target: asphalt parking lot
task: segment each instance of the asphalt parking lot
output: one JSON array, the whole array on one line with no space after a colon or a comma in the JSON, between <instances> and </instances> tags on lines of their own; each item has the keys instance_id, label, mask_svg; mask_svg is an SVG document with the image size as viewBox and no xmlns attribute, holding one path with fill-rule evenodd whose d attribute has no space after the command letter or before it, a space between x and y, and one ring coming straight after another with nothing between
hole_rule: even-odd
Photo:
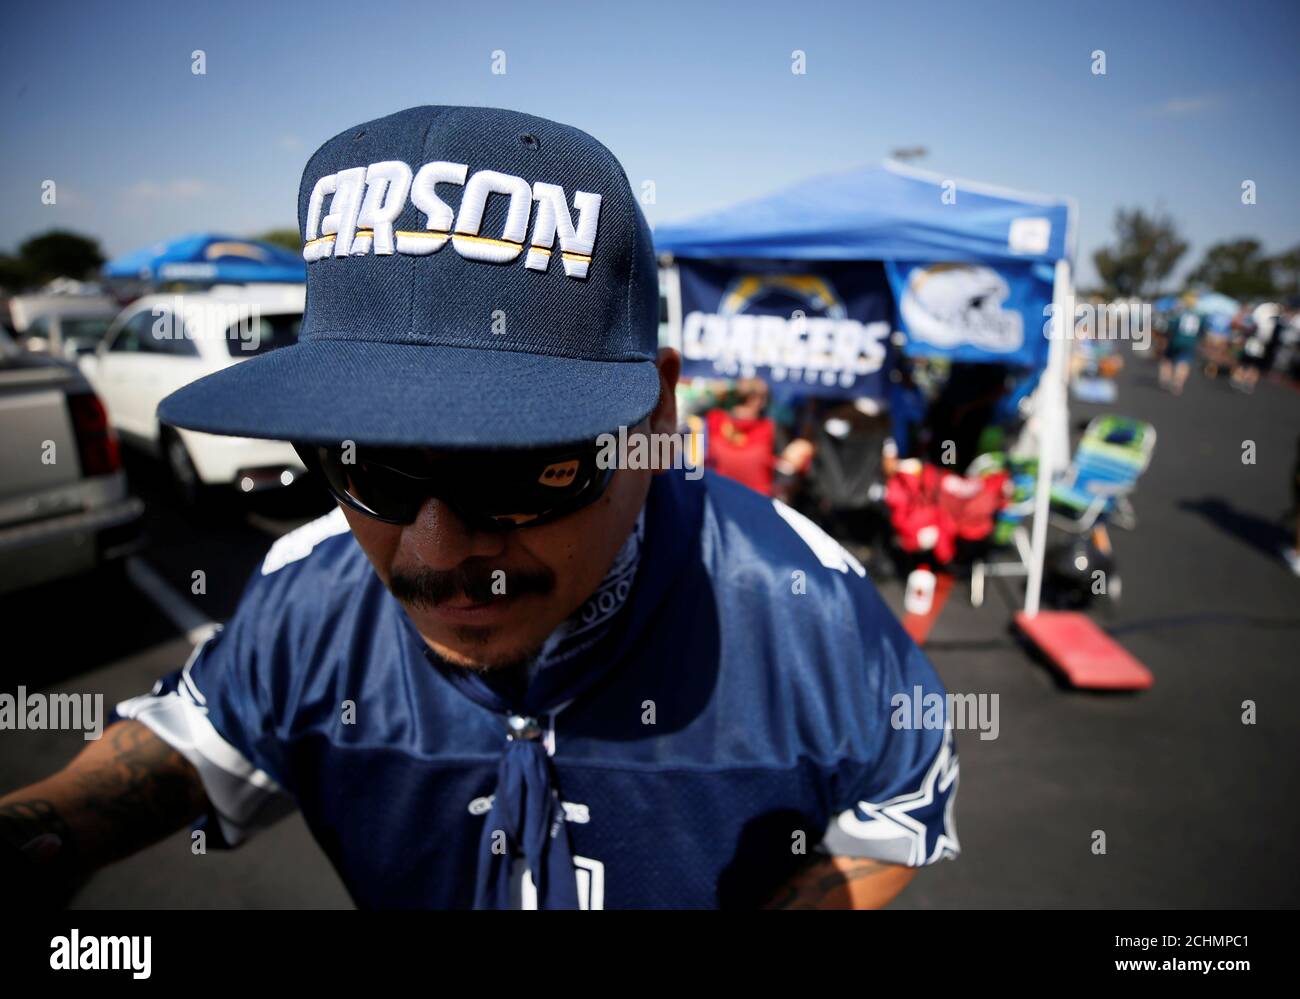
<instances>
[{"instance_id":1,"label":"asphalt parking lot","mask_svg":"<svg viewBox=\"0 0 1300 999\"><path fill-rule=\"evenodd\" d=\"M1250 398L1194 375L1182 399L1156 389L1153 364L1130 356L1115 411L1153 421L1159 433L1155 456L1134 501L1140 522L1134 532L1113 532L1124 599L1096 611L1097 620L1153 671L1156 686L1141 694L1097 695L1065 690L1046 666L1019 645L1007 627L1015 595L1010 585L994 582L984 608L972 609L961 581L930 636L928 652L951 691L999 694L999 738L960 733L961 782L956 814L963 856L919 875L896 908L1292 906L1300 895L1300 877L1291 855L1300 830L1297 800L1300 584L1280 558L1300 414L1300 393L1287 386L1266 383ZM148 544L134 573L56 584L4 599L7 632L15 637L4 685L104 693L106 705L148 690L158 676L182 664L191 646L184 635L196 622L225 620L235 608L243 584L274 537L329 509L323 495L305 482L280 493L235 497L195 516L178 510L156 465L137 457L127 466L134 490L146 500ZM99 874L74 900L76 907L347 907L350 899L296 815L235 851L193 856L185 832ZM84 743L76 732L6 732L0 746L0 787L6 790L47 774L71 758ZM1240 719L1246 699L1257 703L1258 724L1244 725ZM890 580L881 586L894 608L901 606L900 587ZM1080 422L1100 409L1076 405L1071 417ZM1246 440L1255 442L1256 463L1241 461ZM206 593L192 592L195 570L206 575ZM1092 852L1097 830L1106 833L1106 854Z\"/></svg>"},{"instance_id":2,"label":"asphalt parking lot","mask_svg":"<svg viewBox=\"0 0 1300 999\"><path fill-rule=\"evenodd\" d=\"M1291 847L1300 831L1300 809L1292 792L1300 776L1297 653L1300 636L1300 582L1279 557L1300 424L1300 393L1285 385L1264 384L1249 398L1194 374L1180 399L1156 388L1154 363L1130 354L1114 411L1152 421L1159 441L1135 498L1137 530L1112 532L1124 593L1118 605L1098 607L1095 619L1156 675L1154 688L1138 694L1102 695L1064 690L1040 662L1024 653L1008 634L1009 588L1000 585L981 611L972 610L959 583L926 648L950 690L1000 693L1000 736L983 742L971 732L958 739L962 775L956 815L964 856L919 876L897 903L900 907L1242 907L1295 905L1300 887ZM1242 725L1242 702L1249 699L1258 705L1258 724ZM1071 420L1084 421L1101 408L1074 405ZM1106 855L1090 852L1096 830L1106 832ZM1242 464L1244 441L1255 441L1256 465Z\"/></svg>"}]
</instances>

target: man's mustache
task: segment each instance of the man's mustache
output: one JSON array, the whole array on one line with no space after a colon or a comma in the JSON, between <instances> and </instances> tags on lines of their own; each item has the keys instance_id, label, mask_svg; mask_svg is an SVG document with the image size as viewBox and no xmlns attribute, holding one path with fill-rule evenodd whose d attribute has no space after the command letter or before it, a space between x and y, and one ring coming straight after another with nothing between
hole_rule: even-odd
<instances>
[{"instance_id":1,"label":"man's mustache","mask_svg":"<svg viewBox=\"0 0 1300 999\"><path fill-rule=\"evenodd\" d=\"M389 589L400 602L420 606L435 606L461 597L475 603L483 603L504 597L514 597L532 593L545 595L551 592L555 585L555 575L548 569L506 570L485 561L470 559L451 570L417 570L395 569L390 573Z\"/></svg>"}]
</instances>

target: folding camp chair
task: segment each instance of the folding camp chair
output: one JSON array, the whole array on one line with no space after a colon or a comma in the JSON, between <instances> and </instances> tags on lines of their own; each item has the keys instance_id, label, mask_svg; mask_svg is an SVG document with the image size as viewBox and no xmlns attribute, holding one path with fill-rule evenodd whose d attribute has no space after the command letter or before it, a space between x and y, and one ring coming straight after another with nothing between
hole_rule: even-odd
<instances>
[{"instance_id":1,"label":"folding camp chair","mask_svg":"<svg viewBox=\"0 0 1300 999\"><path fill-rule=\"evenodd\" d=\"M1011 560L997 560L986 558L977 559L971 563L971 573L970 596L972 606L977 608L983 605L985 593L985 582L988 577L1024 577L1028 575L1028 567L1032 558L1032 549L1029 535L1023 524L1016 524L1012 530L1010 537L1015 549L1015 558Z\"/></svg>"},{"instance_id":2,"label":"folding camp chair","mask_svg":"<svg viewBox=\"0 0 1300 999\"><path fill-rule=\"evenodd\" d=\"M1024 524L1033 511L1034 477L1036 473L1036 462L1015 461L1002 452L981 454L967 470L967 475L982 475L1002 468L1010 473L1010 494L1005 505L997 514L994 532L990 539L993 546L988 553L974 559L971 564L970 597L972 606L979 608L984 603L986 578L991 577L1023 577L1028 575L1028 566L1032 558L1031 540ZM1010 559L998 557L998 552L1010 552Z\"/></svg>"},{"instance_id":3,"label":"folding camp chair","mask_svg":"<svg viewBox=\"0 0 1300 999\"><path fill-rule=\"evenodd\" d=\"M1086 535L1095 528L1104 536L1104 524L1111 522L1128 530L1136 527L1136 515L1128 498L1135 488L1138 479L1149 463L1156 439L1155 427L1143 421L1107 414L1091 420L1063 477L1052 485L1049 521L1052 525L1075 535ZM976 608L983 603L986 577L1026 577L1032 555L1024 522L1034 507L1032 483L1028 489L1019 489L1003 512L1003 526L996 540L1006 543L1008 532L1012 543L1012 559L981 558L972 564L971 601ZM1117 599L1120 585L1118 575L1112 574L1108 592Z\"/></svg>"},{"instance_id":4,"label":"folding camp chair","mask_svg":"<svg viewBox=\"0 0 1300 999\"><path fill-rule=\"evenodd\" d=\"M1065 476L1052 486L1050 523L1073 534L1086 534L1100 521L1113 523L1127 530L1136 527L1136 515L1129 500L1139 478L1149 464L1156 440L1156 431L1150 423L1126 417L1108 414L1094 418L1087 427Z\"/></svg>"}]
</instances>

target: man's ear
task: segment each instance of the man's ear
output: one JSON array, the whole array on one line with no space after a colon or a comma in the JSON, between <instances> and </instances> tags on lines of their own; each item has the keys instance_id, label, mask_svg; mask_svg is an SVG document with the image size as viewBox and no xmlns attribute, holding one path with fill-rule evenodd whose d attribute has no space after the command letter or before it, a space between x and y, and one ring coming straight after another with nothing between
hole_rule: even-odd
<instances>
[{"instance_id":1,"label":"man's ear","mask_svg":"<svg viewBox=\"0 0 1300 999\"><path fill-rule=\"evenodd\" d=\"M675 390L681 372L681 356L675 349L666 347L659 350L657 361L660 383L660 396L657 406L650 415L650 428L652 432L670 434L676 432L678 424Z\"/></svg>"}]
</instances>

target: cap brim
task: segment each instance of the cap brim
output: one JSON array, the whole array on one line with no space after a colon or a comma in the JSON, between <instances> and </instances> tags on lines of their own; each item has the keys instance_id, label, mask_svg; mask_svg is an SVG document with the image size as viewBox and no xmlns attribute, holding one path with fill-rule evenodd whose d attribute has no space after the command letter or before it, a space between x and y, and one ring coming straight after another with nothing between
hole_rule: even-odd
<instances>
[{"instance_id":1,"label":"cap brim","mask_svg":"<svg viewBox=\"0 0 1300 999\"><path fill-rule=\"evenodd\" d=\"M342 340L311 340L253 357L202 378L167 396L157 408L161 422L196 431L243 437L328 443L346 440L389 446L512 448L538 447L586 439L640 422L657 404L661 384L653 361L592 361L499 350Z\"/></svg>"}]
</instances>

